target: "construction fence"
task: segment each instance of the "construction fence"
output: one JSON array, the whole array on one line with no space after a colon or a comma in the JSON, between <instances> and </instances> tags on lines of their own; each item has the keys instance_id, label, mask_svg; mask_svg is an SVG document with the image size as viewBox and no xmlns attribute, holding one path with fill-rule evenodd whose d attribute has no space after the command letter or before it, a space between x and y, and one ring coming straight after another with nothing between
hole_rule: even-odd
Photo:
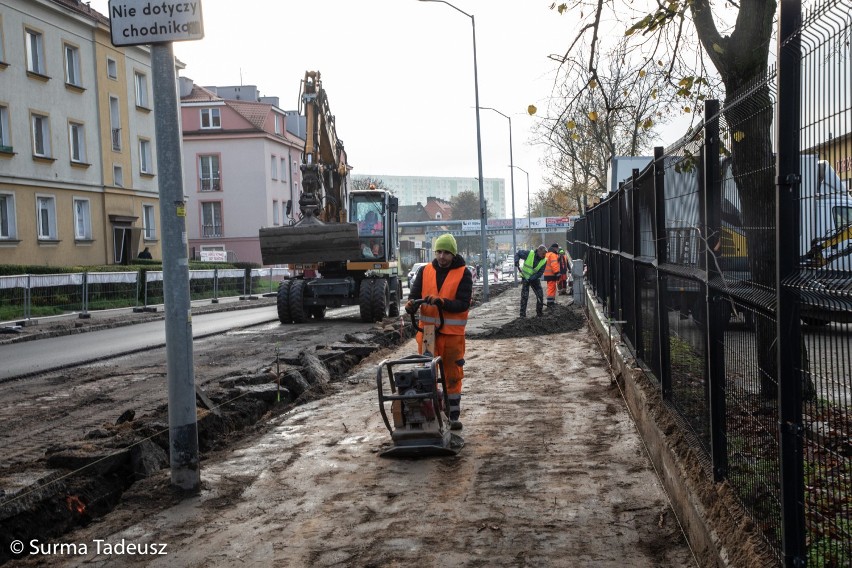
<instances>
[{"instance_id":1,"label":"construction fence","mask_svg":"<svg viewBox=\"0 0 852 568\"><path fill-rule=\"evenodd\" d=\"M641 367L656 386L704 463L707 476L730 485L783 566L852 567L852 420L849 413L852 390L852 180L852 99L849 39L852 28L849 3L830 1L811 8L795 31L782 40L778 66L764 78L729 96L724 107L707 100L703 124L671 147L655 149L654 160L576 222L566 235L571 256L587 263L587 284Z\"/></svg>"},{"instance_id":2,"label":"construction fence","mask_svg":"<svg viewBox=\"0 0 852 568\"><path fill-rule=\"evenodd\" d=\"M51 274L26 274L0 277L0 322L24 322L33 318L77 314L84 317L94 311L121 308L144 310L164 303L163 274L161 270L140 269L126 272L90 272ZM215 302L224 297L250 297L256 294L275 294L279 283L291 274L287 268L251 268L241 269L214 268L189 271L191 301L207 300Z\"/></svg>"}]
</instances>

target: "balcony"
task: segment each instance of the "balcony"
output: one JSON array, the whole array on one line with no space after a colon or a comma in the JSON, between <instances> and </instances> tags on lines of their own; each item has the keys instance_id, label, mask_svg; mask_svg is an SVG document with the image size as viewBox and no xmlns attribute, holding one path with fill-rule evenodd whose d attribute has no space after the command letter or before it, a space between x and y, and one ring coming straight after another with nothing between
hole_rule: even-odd
<instances>
[{"instance_id":1,"label":"balcony","mask_svg":"<svg viewBox=\"0 0 852 568\"><path fill-rule=\"evenodd\" d=\"M201 191L221 191L220 180L217 176L216 178L201 178Z\"/></svg>"},{"instance_id":2,"label":"balcony","mask_svg":"<svg viewBox=\"0 0 852 568\"><path fill-rule=\"evenodd\" d=\"M223 236L222 227L219 223L214 225L202 225L202 238L220 238Z\"/></svg>"},{"instance_id":3,"label":"balcony","mask_svg":"<svg viewBox=\"0 0 852 568\"><path fill-rule=\"evenodd\" d=\"M113 151L121 151L121 128L112 128L111 132L112 142L112 147Z\"/></svg>"}]
</instances>

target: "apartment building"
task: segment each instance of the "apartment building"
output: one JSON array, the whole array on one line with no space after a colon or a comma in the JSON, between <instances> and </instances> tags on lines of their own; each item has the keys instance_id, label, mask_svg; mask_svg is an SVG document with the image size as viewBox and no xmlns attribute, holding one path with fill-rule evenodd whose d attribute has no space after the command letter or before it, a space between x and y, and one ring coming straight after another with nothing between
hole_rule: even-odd
<instances>
[{"instance_id":1,"label":"apartment building","mask_svg":"<svg viewBox=\"0 0 852 568\"><path fill-rule=\"evenodd\" d=\"M157 230L159 213L150 53L146 46L117 48L111 45L108 18L77 0L0 0L0 263L57 266L127 263L146 245L159 257L159 236Z\"/></svg>"},{"instance_id":2,"label":"apartment building","mask_svg":"<svg viewBox=\"0 0 852 568\"><path fill-rule=\"evenodd\" d=\"M288 118L292 126L297 124L298 113L280 110L277 97L261 97L256 86L204 87L194 84L190 78L180 78L180 101L183 130L184 189L187 198L187 213L186 222L190 254L194 258L225 258L229 261L261 263L259 232L260 227L282 226L294 221L299 212L298 200L301 189L300 163L305 141L287 130Z\"/></svg>"}]
</instances>

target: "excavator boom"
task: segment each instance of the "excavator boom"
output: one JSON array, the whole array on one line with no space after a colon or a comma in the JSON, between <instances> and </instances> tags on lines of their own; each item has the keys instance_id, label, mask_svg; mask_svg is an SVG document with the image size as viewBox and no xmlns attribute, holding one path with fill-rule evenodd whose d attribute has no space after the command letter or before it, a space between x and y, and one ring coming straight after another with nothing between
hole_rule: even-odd
<instances>
[{"instance_id":1,"label":"excavator boom","mask_svg":"<svg viewBox=\"0 0 852 568\"><path fill-rule=\"evenodd\" d=\"M327 97L318 71L307 71L301 86L301 108L306 124L306 139L300 169L302 173L302 193L299 199L301 218L296 224L280 227L263 228L259 231L263 264L321 263L357 259L360 254L357 225L347 222L346 200L349 168L343 144L337 136L334 118L330 111Z\"/></svg>"}]
</instances>

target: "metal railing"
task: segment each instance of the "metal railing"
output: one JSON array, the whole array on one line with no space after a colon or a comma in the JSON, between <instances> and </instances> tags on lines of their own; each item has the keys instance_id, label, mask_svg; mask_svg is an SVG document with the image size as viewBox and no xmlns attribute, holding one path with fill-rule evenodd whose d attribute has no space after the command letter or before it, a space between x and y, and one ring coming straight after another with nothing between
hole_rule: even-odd
<instances>
[{"instance_id":1,"label":"metal railing","mask_svg":"<svg viewBox=\"0 0 852 568\"><path fill-rule=\"evenodd\" d=\"M142 269L138 271L120 272L90 272L61 274L0 276L0 323L25 323L29 320L45 317L75 315L88 318L92 312L121 308L132 308L137 311L150 311L152 307L163 303L162 271ZM280 281L291 275L287 268L228 269L215 268L207 270L189 270L191 300L218 302L220 298L231 297L249 299L258 294L274 294Z\"/></svg>"},{"instance_id":2,"label":"metal railing","mask_svg":"<svg viewBox=\"0 0 852 568\"><path fill-rule=\"evenodd\" d=\"M714 482L726 481L785 566L852 566L852 247L850 179L842 180L831 166L847 164L852 153L852 103L848 93L848 39L852 26L847 2L831 0L812 9L794 35L801 43L791 69L775 72L729 97L725 108L708 100L703 125L669 148L656 148L652 165L628 179L568 231L569 253L587 263L589 286L622 337L659 391ZM780 124L773 116L791 106L799 111L797 120L787 112ZM773 140L794 141L792 145L773 147Z\"/></svg>"}]
</instances>

